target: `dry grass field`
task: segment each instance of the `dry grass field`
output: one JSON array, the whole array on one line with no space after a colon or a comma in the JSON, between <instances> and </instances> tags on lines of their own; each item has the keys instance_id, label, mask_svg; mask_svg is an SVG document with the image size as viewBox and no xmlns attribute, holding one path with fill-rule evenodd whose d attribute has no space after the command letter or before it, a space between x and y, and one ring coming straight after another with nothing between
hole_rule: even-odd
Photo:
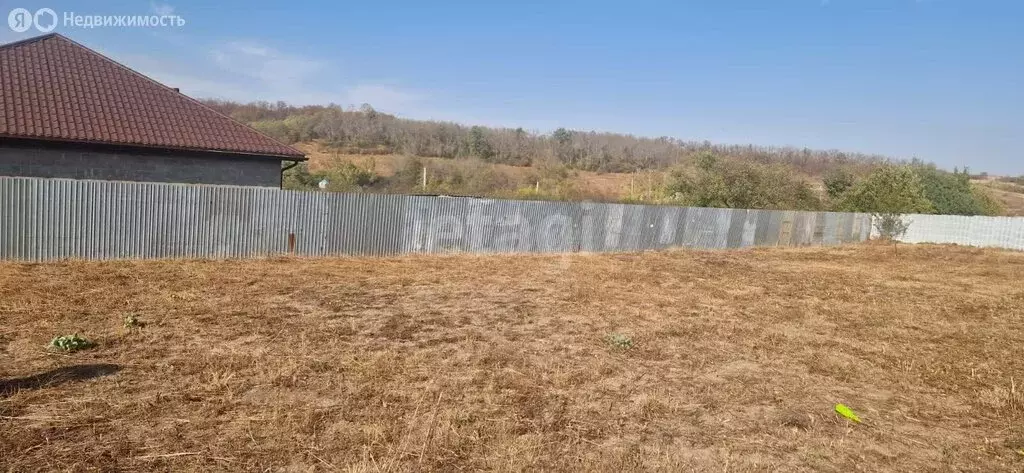
<instances>
[{"instance_id":1,"label":"dry grass field","mask_svg":"<svg viewBox=\"0 0 1024 473\"><path fill-rule=\"evenodd\" d=\"M826 249L775 249L556 256L454 256L381 259L277 259L258 261L71 262L47 264L0 264L0 471L416 471L420 470L749 471L1022 471L1024 462L1024 253L937 246L884 246L866 244ZM53 336L76 332L98 342L95 348L67 355L45 348ZM834 414L835 403L849 404L864 421L856 425ZM122 319L131 312L146 326L126 331Z\"/></svg>"}]
</instances>

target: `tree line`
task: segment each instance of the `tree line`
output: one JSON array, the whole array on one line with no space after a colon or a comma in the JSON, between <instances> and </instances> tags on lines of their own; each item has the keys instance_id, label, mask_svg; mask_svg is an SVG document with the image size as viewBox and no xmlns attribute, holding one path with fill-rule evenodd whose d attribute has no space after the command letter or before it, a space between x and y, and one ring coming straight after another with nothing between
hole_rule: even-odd
<instances>
[{"instance_id":1,"label":"tree line","mask_svg":"<svg viewBox=\"0 0 1024 473\"><path fill-rule=\"evenodd\" d=\"M558 129L550 133L541 133L520 128L499 128L463 125L451 122L406 119L379 112L365 104L358 108L344 108L338 105L316 106L292 106L282 102L263 102L241 103L218 100L203 100L205 104L286 143L320 140L343 152L355 154L400 154L410 156L450 158L477 158L487 162L524 166L555 162L574 169L602 172L634 172L640 170L666 169L677 164L691 162L698 155L708 153L765 164L786 164L805 174L820 175L827 170L839 166L867 170L894 160L883 156L828 150L812 150L804 148L714 144L707 141L684 141L668 137L650 138L614 133Z\"/></svg>"}]
</instances>

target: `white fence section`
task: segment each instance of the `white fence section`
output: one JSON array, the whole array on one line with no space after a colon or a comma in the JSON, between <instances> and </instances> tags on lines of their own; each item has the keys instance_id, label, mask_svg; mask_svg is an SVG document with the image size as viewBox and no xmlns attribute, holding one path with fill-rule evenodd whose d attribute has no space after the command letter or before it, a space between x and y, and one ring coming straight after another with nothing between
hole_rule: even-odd
<instances>
[{"instance_id":1,"label":"white fence section","mask_svg":"<svg viewBox=\"0 0 1024 473\"><path fill-rule=\"evenodd\" d=\"M912 214L904 216L905 221L910 223L906 235L899 240L908 243L934 243L955 244L980 247L989 247L1020 250L1024 250L1024 217L1000 217L933 215Z\"/></svg>"}]
</instances>

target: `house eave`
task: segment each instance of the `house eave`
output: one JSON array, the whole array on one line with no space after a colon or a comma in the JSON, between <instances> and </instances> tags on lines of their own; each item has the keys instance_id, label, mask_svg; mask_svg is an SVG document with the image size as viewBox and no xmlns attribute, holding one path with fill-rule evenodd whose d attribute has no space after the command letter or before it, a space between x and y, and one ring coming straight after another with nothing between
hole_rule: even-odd
<instances>
[{"instance_id":1,"label":"house eave","mask_svg":"<svg viewBox=\"0 0 1024 473\"><path fill-rule=\"evenodd\" d=\"M183 153L200 156L229 158L233 157L260 158L299 162L308 160L307 156L256 152L194 148L161 146L131 143L118 143L84 140L56 139L40 137L5 135L0 133L0 145L48 147L85 147L110 151L119 151L159 154L179 154Z\"/></svg>"}]
</instances>

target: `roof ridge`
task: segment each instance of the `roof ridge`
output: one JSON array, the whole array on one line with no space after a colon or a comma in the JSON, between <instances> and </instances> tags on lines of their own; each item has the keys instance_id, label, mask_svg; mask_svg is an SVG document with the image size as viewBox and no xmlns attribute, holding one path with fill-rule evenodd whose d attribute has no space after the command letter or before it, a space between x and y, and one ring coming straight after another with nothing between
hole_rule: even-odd
<instances>
[{"instance_id":1,"label":"roof ridge","mask_svg":"<svg viewBox=\"0 0 1024 473\"><path fill-rule=\"evenodd\" d=\"M7 49L7 48L20 46L43 40L48 39L55 37L64 37L58 33L48 33L42 35L31 37L25 39L14 41L8 43L0 44L0 49Z\"/></svg>"}]
</instances>

